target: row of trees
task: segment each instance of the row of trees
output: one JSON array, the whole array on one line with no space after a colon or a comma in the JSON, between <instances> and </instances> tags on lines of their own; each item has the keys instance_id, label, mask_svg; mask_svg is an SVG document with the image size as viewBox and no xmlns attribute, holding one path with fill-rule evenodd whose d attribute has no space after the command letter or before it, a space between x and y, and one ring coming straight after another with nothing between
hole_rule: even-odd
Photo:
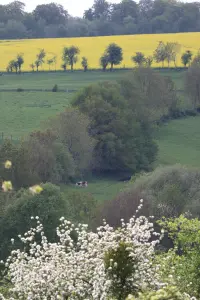
<instances>
[{"instance_id":1,"label":"row of trees","mask_svg":"<svg viewBox=\"0 0 200 300\"><path fill-rule=\"evenodd\" d=\"M160 41L157 47L152 56L146 56L141 52L136 52L131 58L134 64L138 66L145 66L151 67L154 60L157 63L162 63L163 68L166 61L169 67L171 62L173 62L175 67L177 67L176 63L178 54L180 53L181 45L175 42L169 42L165 43ZM104 72L107 68L110 64L110 70L113 70L113 67L122 63L123 59L123 49L118 45L114 43L109 44L104 53L100 58L99 63ZM61 67L65 72L69 65L73 72L74 66L78 60L78 56L80 53L80 49L74 45L69 47L64 47L62 53L62 63ZM23 54L18 54L16 59L10 61L7 67L7 72L11 72L15 71L20 73L24 62ZM39 67L42 67L45 62L46 52L42 48L36 56L36 61L29 65L32 71L39 70ZM189 65L192 61L193 53L189 50L188 50L182 54L181 58L182 62L185 67ZM49 71L53 64L56 71L57 63L57 56L52 57L47 59L46 62L49 66ZM89 67L89 63L87 57L82 57L81 64L85 73Z\"/></svg>"},{"instance_id":2,"label":"row of trees","mask_svg":"<svg viewBox=\"0 0 200 300\"><path fill-rule=\"evenodd\" d=\"M76 17L70 16L67 10L61 5L55 3L43 4L37 6L33 12L29 13L25 12L25 4L18 0L6 5L0 5L0 39L33 38L67 37L112 35L146 33L183 32L187 32L200 31L200 25L199 21L200 17L199 2L187 3L178 1L148 0L141 0L138 2L131 0L123 0L119 3L111 3L105 0L94 0L92 7L85 11L83 17Z\"/></svg>"}]
</instances>

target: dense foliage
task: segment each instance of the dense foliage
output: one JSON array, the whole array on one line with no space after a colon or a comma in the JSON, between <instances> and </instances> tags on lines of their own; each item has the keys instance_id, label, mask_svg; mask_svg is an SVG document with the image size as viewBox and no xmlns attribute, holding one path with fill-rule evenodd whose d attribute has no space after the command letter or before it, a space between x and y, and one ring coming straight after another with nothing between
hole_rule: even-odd
<instances>
[{"instance_id":1,"label":"dense foliage","mask_svg":"<svg viewBox=\"0 0 200 300\"><path fill-rule=\"evenodd\" d=\"M137 96L132 95L131 100L126 96L123 90L125 85L123 83L102 82L104 83L95 84L83 89L73 100L73 105L77 107L90 118L89 134L96 140L96 144L94 152L95 160L96 163L95 168L103 171L115 171L122 172L124 171L135 172L142 169L148 170L154 160L157 150L155 142L153 141L151 125L144 115L139 114L137 109L132 102L138 102Z\"/></svg>"},{"instance_id":2,"label":"dense foliage","mask_svg":"<svg viewBox=\"0 0 200 300\"><path fill-rule=\"evenodd\" d=\"M199 18L200 20L199 2L188 3L176 1L150 0L140 0L138 3L132 0L123 0L119 3L112 4L105 0L95 0L93 6L84 12L83 18L70 16L64 7L55 3L43 4L37 6L33 12L29 13L25 12L25 5L20 1L15 1L5 5L0 5L0 39L33 38L68 37L110 35L145 33L189 32L196 31L200 31L200 27Z\"/></svg>"}]
</instances>

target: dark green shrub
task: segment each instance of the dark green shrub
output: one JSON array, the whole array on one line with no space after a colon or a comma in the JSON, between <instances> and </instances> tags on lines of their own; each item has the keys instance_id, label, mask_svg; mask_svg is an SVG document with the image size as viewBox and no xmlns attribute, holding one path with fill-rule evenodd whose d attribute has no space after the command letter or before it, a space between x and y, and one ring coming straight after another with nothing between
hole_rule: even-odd
<instances>
[{"instance_id":1,"label":"dark green shrub","mask_svg":"<svg viewBox=\"0 0 200 300\"><path fill-rule=\"evenodd\" d=\"M58 85L56 83L52 89L52 92L58 92Z\"/></svg>"},{"instance_id":2,"label":"dark green shrub","mask_svg":"<svg viewBox=\"0 0 200 300\"><path fill-rule=\"evenodd\" d=\"M24 92L24 89L22 88L17 88L17 92Z\"/></svg>"}]
</instances>

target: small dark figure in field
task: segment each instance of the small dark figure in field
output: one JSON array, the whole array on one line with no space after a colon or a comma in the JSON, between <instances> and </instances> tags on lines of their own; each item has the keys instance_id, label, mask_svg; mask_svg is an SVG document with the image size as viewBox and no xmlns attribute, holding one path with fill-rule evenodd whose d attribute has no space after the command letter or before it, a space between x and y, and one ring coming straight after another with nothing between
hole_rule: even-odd
<instances>
[{"instance_id":1,"label":"small dark figure in field","mask_svg":"<svg viewBox=\"0 0 200 300\"><path fill-rule=\"evenodd\" d=\"M88 182L86 181L80 181L82 182L78 182L77 181L76 186L83 187L87 187L88 186Z\"/></svg>"}]
</instances>

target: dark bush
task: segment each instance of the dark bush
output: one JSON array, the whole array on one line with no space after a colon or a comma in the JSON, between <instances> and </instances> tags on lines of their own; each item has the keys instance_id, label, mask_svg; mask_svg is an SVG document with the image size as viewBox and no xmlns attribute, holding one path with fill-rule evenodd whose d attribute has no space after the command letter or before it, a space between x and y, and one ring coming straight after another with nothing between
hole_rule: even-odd
<instances>
[{"instance_id":1,"label":"dark bush","mask_svg":"<svg viewBox=\"0 0 200 300\"><path fill-rule=\"evenodd\" d=\"M195 109L187 109L186 111L185 109L185 114L188 116L197 116L198 113L197 112Z\"/></svg>"},{"instance_id":2,"label":"dark bush","mask_svg":"<svg viewBox=\"0 0 200 300\"><path fill-rule=\"evenodd\" d=\"M22 88L17 88L17 92L24 92L24 89Z\"/></svg>"},{"instance_id":3,"label":"dark bush","mask_svg":"<svg viewBox=\"0 0 200 300\"><path fill-rule=\"evenodd\" d=\"M52 92L58 92L58 85L56 83L52 89Z\"/></svg>"}]
</instances>

